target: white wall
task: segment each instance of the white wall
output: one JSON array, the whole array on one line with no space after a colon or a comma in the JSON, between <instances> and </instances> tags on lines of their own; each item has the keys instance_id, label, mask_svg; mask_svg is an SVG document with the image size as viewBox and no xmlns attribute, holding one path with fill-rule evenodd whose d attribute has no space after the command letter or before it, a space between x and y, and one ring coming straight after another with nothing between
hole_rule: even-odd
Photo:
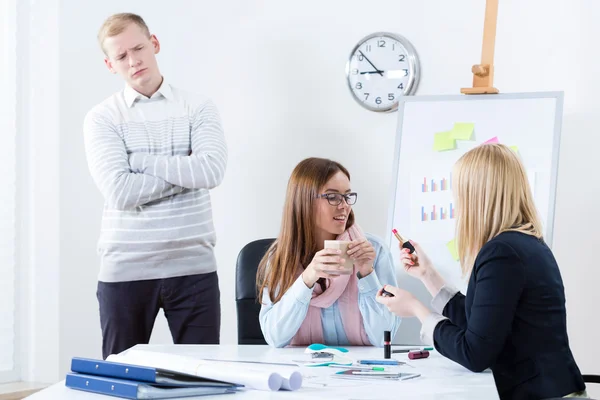
<instances>
[{"instance_id":1,"label":"white wall","mask_svg":"<svg viewBox=\"0 0 600 400\"><path fill-rule=\"evenodd\" d=\"M18 235L19 241L17 258L20 287L18 303L19 339L20 353L18 357L22 378L29 381L50 382L58 378L59 352L59 329L60 319L59 302L61 263L59 251L60 236L59 203L60 176L59 165L60 149L59 102L58 95L60 87L58 63L59 49L58 22L59 13L58 0L48 0L43 2L17 2L17 145L19 153L17 173L18 177Z\"/></svg>"},{"instance_id":2,"label":"white wall","mask_svg":"<svg viewBox=\"0 0 600 400\"><path fill-rule=\"evenodd\" d=\"M105 69L95 37L102 20L113 12L130 11L142 14L163 45L158 61L171 83L211 95L222 113L231 158L224 184L213 192L214 216L218 237L217 252L223 308L222 343L235 343L234 267L237 253L248 241L277 234L287 178L295 164L306 156L323 156L339 160L351 170L353 188L362 195L355 209L361 226L377 235L385 235L390 175L397 113L383 115L365 111L352 100L345 83L344 68L349 51L362 36L381 29L399 33L411 40L420 55L423 74L417 94L458 94L461 87L471 86L470 66L479 61L485 1L380 1L367 6L363 1L235 1L219 2L196 1L158 2L113 0L82 5L78 0L60 0L58 72L52 69L46 80L61 79L57 92L47 95L58 101L60 146L60 184L52 189L59 194L58 209L60 232L60 262L58 347L58 377L63 375L72 356L100 356L100 331L95 293L98 261L95 251L103 201L89 176L85 159L81 127L87 110L123 85ZM600 299L596 288L600 275L591 251L600 217L594 208L600 180L593 173L595 151L591 145L600 117L593 113L598 84L591 74L595 59L593 53L600 29L594 23L600 8L594 1L501 0L496 47L496 86L503 92L562 90L566 91L555 228L555 248L566 284L570 335L575 356L584 371L600 372L600 349L590 346L599 327L594 306ZM155 343L171 341L162 316L152 339Z\"/></svg>"}]
</instances>

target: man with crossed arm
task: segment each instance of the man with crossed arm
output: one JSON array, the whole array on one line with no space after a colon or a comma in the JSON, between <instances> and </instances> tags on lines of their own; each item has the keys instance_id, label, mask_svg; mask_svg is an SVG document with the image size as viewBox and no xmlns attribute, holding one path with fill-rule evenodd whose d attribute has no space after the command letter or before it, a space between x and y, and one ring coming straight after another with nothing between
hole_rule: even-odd
<instances>
[{"instance_id":1,"label":"man with crossed arm","mask_svg":"<svg viewBox=\"0 0 600 400\"><path fill-rule=\"evenodd\" d=\"M144 20L139 15L124 13L111 16L102 25L98 37L108 69L125 80L125 88L108 98L87 113L84 123L85 149L92 178L104 197L105 201L98 251L101 261L97 291L103 342L102 347L103 359L138 344L148 344L158 310L163 308L175 344L218 344L220 336L220 295L214 249L216 238L213 224L209 190L222 183L227 163L227 149L218 111L210 100L171 86L160 73L156 58L161 46L156 36L151 34Z\"/></svg>"}]
</instances>

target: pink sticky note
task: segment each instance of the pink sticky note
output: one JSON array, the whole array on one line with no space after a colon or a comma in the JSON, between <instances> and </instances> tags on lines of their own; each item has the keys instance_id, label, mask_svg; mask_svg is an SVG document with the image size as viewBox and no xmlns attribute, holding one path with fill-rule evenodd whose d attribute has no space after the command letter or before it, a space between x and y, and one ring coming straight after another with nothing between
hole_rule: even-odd
<instances>
[{"instance_id":1,"label":"pink sticky note","mask_svg":"<svg viewBox=\"0 0 600 400\"><path fill-rule=\"evenodd\" d=\"M484 142L483 143L483 144L494 143L499 143L499 141L497 137L494 137Z\"/></svg>"}]
</instances>

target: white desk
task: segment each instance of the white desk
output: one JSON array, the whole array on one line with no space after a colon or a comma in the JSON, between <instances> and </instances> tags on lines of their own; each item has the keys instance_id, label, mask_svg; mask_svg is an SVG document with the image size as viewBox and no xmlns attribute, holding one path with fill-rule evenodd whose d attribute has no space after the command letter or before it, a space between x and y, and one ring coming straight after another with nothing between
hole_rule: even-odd
<instances>
[{"instance_id":1,"label":"white desk","mask_svg":"<svg viewBox=\"0 0 600 400\"><path fill-rule=\"evenodd\" d=\"M194 399L205 400L211 399L226 400L230 398L241 399L306 399L317 395L324 396L328 399L354 399L366 400L392 398L429 400L434 399L438 400L453 399L459 400L478 399L494 400L498 398L492 374L488 371L481 373L473 373L433 351L428 359L409 360L405 353L393 355L396 359L407 362L411 365L398 367L402 371L419 372L421 377L404 381L384 382L373 380L359 381L331 378L338 369L327 367L304 367L300 368L304 378L302 387L296 391L282 391L272 392L252 390L246 390L230 395L191 397L184 398L190 400ZM251 345L247 346L228 345L214 346L139 345L133 348L216 359L261 361L289 363L293 360L306 358L303 348L276 349L266 346ZM64 386L64 380L27 398L31 400L99 400L115 398L70 389ZM358 359L362 358L383 359L383 349L370 347L349 347L351 356Z\"/></svg>"}]
</instances>

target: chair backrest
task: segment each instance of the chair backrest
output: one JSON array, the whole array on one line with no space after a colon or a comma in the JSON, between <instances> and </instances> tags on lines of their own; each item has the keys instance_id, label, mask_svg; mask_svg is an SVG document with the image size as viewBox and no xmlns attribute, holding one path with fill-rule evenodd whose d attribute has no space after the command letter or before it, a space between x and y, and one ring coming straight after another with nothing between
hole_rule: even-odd
<instances>
[{"instance_id":1,"label":"chair backrest","mask_svg":"<svg viewBox=\"0 0 600 400\"><path fill-rule=\"evenodd\" d=\"M251 242L244 246L238 255L236 266L236 298L237 320L238 344L266 344L266 343L259 324L260 300L256 298L256 276L259 263L266 252L275 239L270 238L266 239L262 239Z\"/></svg>"},{"instance_id":2,"label":"chair backrest","mask_svg":"<svg viewBox=\"0 0 600 400\"><path fill-rule=\"evenodd\" d=\"M600 384L600 375L596 375L584 374L582 376L585 383L589 383ZM568 399L577 400L592 400L596 398L584 397L571 397ZM553 398L543 399L546 400L561 400L565 398L563 397L555 397L557 398Z\"/></svg>"}]
</instances>

